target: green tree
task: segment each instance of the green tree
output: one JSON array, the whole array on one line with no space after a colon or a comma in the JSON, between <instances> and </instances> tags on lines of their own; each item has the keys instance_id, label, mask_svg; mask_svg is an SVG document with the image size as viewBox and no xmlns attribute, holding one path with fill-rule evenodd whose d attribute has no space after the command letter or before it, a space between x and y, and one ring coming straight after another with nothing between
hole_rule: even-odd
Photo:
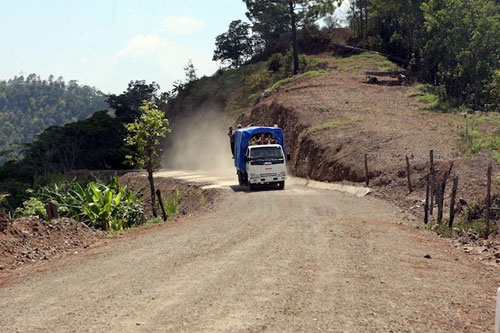
<instances>
[{"instance_id":1,"label":"green tree","mask_svg":"<svg viewBox=\"0 0 500 333\"><path fill-rule=\"evenodd\" d=\"M490 79L494 77L494 71L500 68L500 59L498 51L500 47L500 7L492 0L430 0L422 5L426 20L425 25L429 38L423 49L424 64L426 69L430 72L435 83L444 84L448 95L462 98L476 109L482 107L488 98L485 87Z\"/></svg>"},{"instance_id":2,"label":"green tree","mask_svg":"<svg viewBox=\"0 0 500 333\"><path fill-rule=\"evenodd\" d=\"M220 61L224 64L227 63L229 67L237 68L246 61L253 55L253 40L249 33L250 25L239 20L237 20L230 23L228 31L216 37L216 48L214 52L213 59L215 61Z\"/></svg>"},{"instance_id":3,"label":"green tree","mask_svg":"<svg viewBox=\"0 0 500 333\"><path fill-rule=\"evenodd\" d=\"M336 9L336 5L340 5L342 1L328 0L243 0L247 7L247 16L252 23L252 30L262 39L264 46L264 54L273 54L275 45L279 44L279 40L288 33L291 32L291 41L293 52L293 73L296 75L299 71L298 47L297 38L297 30L299 26L312 23L321 18L333 13Z\"/></svg>"},{"instance_id":4,"label":"green tree","mask_svg":"<svg viewBox=\"0 0 500 333\"><path fill-rule=\"evenodd\" d=\"M119 95L112 94L107 97L107 102L111 108L115 110L116 116L124 123L130 123L136 120L141 115L140 108L145 100L155 102L161 109L164 103L158 92L160 88L158 84L154 82L148 84L143 80L137 80L135 81L130 81L126 91Z\"/></svg>"},{"instance_id":5,"label":"green tree","mask_svg":"<svg viewBox=\"0 0 500 333\"><path fill-rule=\"evenodd\" d=\"M259 42L262 46L260 51L265 55L270 55L279 51L280 41L281 38L291 31L290 26L289 9L287 1L277 0L279 1L267 0L242 0L245 2L247 9L246 15L252 24L252 31L258 36Z\"/></svg>"},{"instance_id":6,"label":"green tree","mask_svg":"<svg viewBox=\"0 0 500 333\"><path fill-rule=\"evenodd\" d=\"M155 201L155 188L153 172L160 167L160 163L162 148L161 150L160 139L165 137L170 131L169 126L169 121L165 117L164 113L159 110L154 102L145 100L139 109L141 113L140 117L133 122L125 125L129 133L126 139L128 145L135 147L135 155L126 156L130 163L147 170L148 178L150 184L152 209L154 217L158 217Z\"/></svg>"},{"instance_id":7,"label":"green tree","mask_svg":"<svg viewBox=\"0 0 500 333\"><path fill-rule=\"evenodd\" d=\"M25 78L21 76L7 81L0 81L0 138L7 138L0 141L0 161L0 165L11 157L11 151L15 157L19 152L19 146L29 141L50 126L61 126L74 120L82 120L88 118L95 112L106 108L105 95L101 92L94 88L78 85L77 81L72 81L66 86L61 78L57 83L53 83L53 78L49 77L49 80L41 80L37 74L30 74ZM7 155L1 153L8 151Z\"/></svg>"},{"instance_id":8,"label":"green tree","mask_svg":"<svg viewBox=\"0 0 500 333\"><path fill-rule=\"evenodd\" d=\"M192 59L189 59L187 64L184 68L185 76L185 82L188 83L197 80L198 78L196 71L196 69L193 64Z\"/></svg>"},{"instance_id":9,"label":"green tree","mask_svg":"<svg viewBox=\"0 0 500 333\"><path fill-rule=\"evenodd\" d=\"M23 163L30 166L34 174L43 175L82 169L96 170L107 169L123 169L126 155L130 154L130 150L125 145L126 130L123 125L117 118L111 117L107 111L98 111L89 119L67 124L63 127L51 126L37 136L33 142L25 144Z\"/></svg>"}]
</instances>

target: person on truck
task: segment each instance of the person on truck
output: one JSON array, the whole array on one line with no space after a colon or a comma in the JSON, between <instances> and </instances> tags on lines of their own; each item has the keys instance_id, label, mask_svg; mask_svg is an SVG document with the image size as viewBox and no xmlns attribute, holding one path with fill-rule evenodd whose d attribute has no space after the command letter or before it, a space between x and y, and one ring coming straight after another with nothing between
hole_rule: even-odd
<instances>
[{"instance_id":1,"label":"person on truck","mask_svg":"<svg viewBox=\"0 0 500 333\"><path fill-rule=\"evenodd\" d=\"M230 141L231 151L234 158L234 139L235 133L231 125L229 128L228 136Z\"/></svg>"},{"instance_id":2,"label":"person on truck","mask_svg":"<svg viewBox=\"0 0 500 333\"><path fill-rule=\"evenodd\" d=\"M263 145L266 144L266 135L265 133L261 133L257 140L257 144L259 145Z\"/></svg>"}]
</instances>

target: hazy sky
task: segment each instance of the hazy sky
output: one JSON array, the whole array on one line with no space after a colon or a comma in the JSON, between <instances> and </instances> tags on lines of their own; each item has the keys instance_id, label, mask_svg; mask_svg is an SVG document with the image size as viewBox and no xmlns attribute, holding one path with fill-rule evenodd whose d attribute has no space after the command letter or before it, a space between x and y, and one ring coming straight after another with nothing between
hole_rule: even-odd
<instances>
[{"instance_id":1,"label":"hazy sky","mask_svg":"<svg viewBox=\"0 0 500 333\"><path fill-rule=\"evenodd\" d=\"M211 60L216 36L226 31L230 22L236 19L245 20L245 6L242 0L89 0L82 1L70 0L0 0L2 7L0 13L2 49L0 53L0 79L8 79L20 74L35 73L46 79L52 73L55 77L63 76L66 81L74 79L83 84L94 86L105 92L119 93L125 89L130 80L141 79L159 82L162 91L170 90L173 81L184 77L183 68L191 58L200 75L212 75L219 65Z\"/></svg>"}]
</instances>

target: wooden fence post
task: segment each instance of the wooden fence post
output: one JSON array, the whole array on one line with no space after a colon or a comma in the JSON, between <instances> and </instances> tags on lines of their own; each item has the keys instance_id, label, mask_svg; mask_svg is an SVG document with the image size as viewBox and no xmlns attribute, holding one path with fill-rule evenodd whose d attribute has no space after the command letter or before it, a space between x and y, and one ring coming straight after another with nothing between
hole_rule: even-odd
<instances>
[{"instance_id":1,"label":"wooden fence post","mask_svg":"<svg viewBox=\"0 0 500 333\"><path fill-rule=\"evenodd\" d=\"M411 173L410 162L408 156L404 156L406 157L407 173L407 177L408 187L409 193L412 193L411 175Z\"/></svg>"},{"instance_id":2,"label":"wooden fence post","mask_svg":"<svg viewBox=\"0 0 500 333\"><path fill-rule=\"evenodd\" d=\"M484 234L485 239L488 239L489 235L490 224L491 206L491 182L492 170L492 166L493 165L489 164L487 174L487 186L486 205L486 209L485 230L485 236Z\"/></svg>"},{"instance_id":3,"label":"wooden fence post","mask_svg":"<svg viewBox=\"0 0 500 333\"><path fill-rule=\"evenodd\" d=\"M369 178L368 161L368 156L366 153L364 156L365 172L365 186L368 187L369 185Z\"/></svg>"},{"instance_id":4,"label":"wooden fence post","mask_svg":"<svg viewBox=\"0 0 500 333\"><path fill-rule=\"evenodd\" d=\"M455 203L458 186L458 176L454 176L453 181L452 193L451 197L450 208L449 227L451 229L452 229L454 220L455 208Z\"/></svg>"},{"instance_id":5,"label":"wooden fence post","mask_svg":"<svg viewBox=\"0 0 500 333\"><path fill-rule=\"evenodd\" d=\"M166 213L164 203L162 198L160 189L157 189L156 192L161 209L164 222L166 222L168 217Z\"/></svg>"},{"instance_id":6,"label":"wooden fence post","mask_svg":"<svg viewBox=\"0 0 500 333\"><path fill-rule=\"evenodd\" d=\"M49 220L56 219L60 218L59 217L58 212L58 206L57 202L53 201L51 201L45 205L46 212Z\"/></svg>"},{"instance_id":7,"label":"wooden fence post","mask_svg":"<svg viewBox=\"0 0 500 333\"><path fill-rule=\"evenodd\" d=\"M444 191L443 187L438 185L437 188L436 195L437 195L436 199L437 207L437 224L441 224L443 216L443 211L444 195Z\"/></svg>"},{"instance_id":8,"label":"wooden fence post","mask_svg":"<svg viewBox=\"0 0 500 333\"><path fill-rule=\"evenodd\" d=\"M436 190L435 185L435 181L434 162L434 151L430 149L430 211L429 209L430 215L433 215L434 201L435 194Z\"/></svg>"},{"instance_id":9,"label":"wooden fence post","mask_svg":"<svg viewBox=\"0 0 500 333\"><path fill-rule=\"evenodd\" d=\"M426 197L425 202L424 223L428 225L429 204L429 199L430 181L430 177L428 174L426 178L427 183L426 188Z\"/></svg>"},{"instance_id":10,"label":"wooden fence post","mask_svg":"<svg viewBox=\"0 0 500 333\"><path fill-rule=\"evenodd\" d=\"M449 169L444 175L442 180L440 184L437 184L438 188L437 193L438 197L436 198L438 207L438 211L437 222L439 224L441 224L443 216L444 200L444 196L446 187L446 183L451 172L453 167L453 162L452 162Z\"/></svg>"}]
</instances>

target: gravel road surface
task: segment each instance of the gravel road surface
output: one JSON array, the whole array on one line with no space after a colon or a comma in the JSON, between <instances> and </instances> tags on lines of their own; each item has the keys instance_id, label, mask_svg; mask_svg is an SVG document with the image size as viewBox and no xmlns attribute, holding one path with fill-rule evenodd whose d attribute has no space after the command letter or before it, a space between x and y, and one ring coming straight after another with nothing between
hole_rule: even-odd
<instances>
[{"instance_id":1,"label":"gravel road surface","mask_svg":"<svg viewBox=\"0 0 500 333\"><path fill-rule=\"evenodd\" d=\"M370 196L358 197L334 191L311 188L296 184L283 191L269 190L250 192L236 186L223 189L215 211L173 225L132 233L123 238L90 249L31 276L23 281L0 289L0 332L156 332L233 332L278 331L323 332L487 332L493 330L496 289L500 283L499 269L481 264L431 233L400 224L397 208Z\"/></svg>"}]
</instances>

